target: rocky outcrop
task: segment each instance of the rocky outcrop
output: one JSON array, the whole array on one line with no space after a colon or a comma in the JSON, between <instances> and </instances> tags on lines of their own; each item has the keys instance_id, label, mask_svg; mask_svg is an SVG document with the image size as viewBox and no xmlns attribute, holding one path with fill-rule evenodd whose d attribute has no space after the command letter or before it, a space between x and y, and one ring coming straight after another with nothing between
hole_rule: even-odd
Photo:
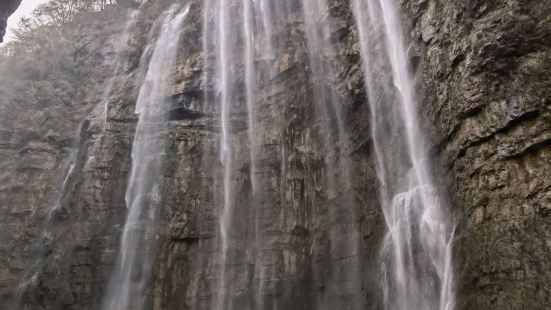
<instances>
[{"instance_id":1,"label":"rocky outcrop","mask_svg":"<svg viewBox=\"0 0 551 310\"><path fill-rule=\"evenodd\" d=\"M64 303L72 303L69 278L80 283L85 282L85 271L69 263L73 257L79 257L82 246L76 241L86 235L80 231L88 229L85 222L80 222L86 210L81 208L82 181L88 176L86 152L96 143L103 118L103 90L113 75L117 60L115 49L124 27L127 12L112 7L102 12L80 16L72 23L58 30L48 43L39 47L39 52L28 51L33 45L19 46L15 41L13 47L15 52L7 63L3 63L0 88L0 155L2 159L0 221L0 309L10 309L16 299L28 301L30 309L36 309L39 299L55 308ZM32 295L16 296L20 291L19 285L42 288ZM120 169L124 168L123 159L117 159ZM37 272L45 276L37 278L33 277ZM102 212L98 206L93 214ZM93 173L105 173L99 169ZM118 156L116 151L109 155ZM24 306L14 306L16 310ZM105 199L110 199L106 193Z\"/></svg>"},{"instance_id":2,"label":"rocky outcrop","mask_svg":"<svg viewBox=\"0 0 551 310\"><path fill-rule=\"evenodd\" d=\"M456 217L455 268L458 309L545 309L551 301L550 171L551 119L551 50L550 7L545 1L468 1L413 0L400 2L410 43L409 53L421 99L420 112L431 149L444 174L439 183L447 185ZM53 63L46 49L29 65L10 68L11 80L0 83L0 163L0 308L18 299L13 290L36 260L40 262L40 272L27 283L31 289L21 291L20 309L97 309L117 259L119 238L126 217L125 190L131 162L130 155L136 120L134 107L143 75L143 60L149 57L147 46L155 40L158 16L174 1L148 1L142 8L122 50L115 51L128 15L114 6L100 14L87 14L66 29L70 46L67 53L52 49L61 61ZM258 103L261 156L257 170L261 177L259 195L253 196L250 184L246 106L242 97L231 113L234 153L234 200L237 204L232 235L244 245L233 250L232 280L237 310L249 305L251 267L245 244L255 232L250 224L258 214L263 254L265 309L320 309L319 299L330 300L334 309L353 303L367 309L379 309L381 303L378 255L385 228L378 201L377 178L373 162L370 128L355 26L347 0L331 0L328 12L320 17L329 20L337 50L329 56L331 72L312 72L308 62L300 5L289 5L292 17L281 22L280 52L255 60L274 67L274 76L261 80ZM218 292L217 242L222 170L219 158L220 112L215 100L217 89L203 79L205 63L214 56L202 53L202 0L191 0L189 18L183 30L172 86L166 93L173 105L166 128L166 171L163 175L164 192L159 251L150 296L151 309L209 309ZM316 86L331 85L343 107L348 145L338 145L350 159L351 185L328 195L325 160L328 134L323 126L336 120L315 117ZM354 272L360 279L363 294L360 300L350 299L350 273L332 282L331 274L345 270L346 258L329 256L329 228L336 225L344 231L353 224L359 227L361 265ZM328 221L330 201L355 207L356 219L340 214L335 222ZM236 70L232 78L242 83L244 70ZM106 94L106 83L112 79L114 87ZM120 71L112 71L120 61ZM261 206L255 215L253 205Z\"/></svg>"},{"instance_id":3,"label":"rocky outcrop","mask_svg":"<svg viewBox=\"0 0 551 310\"><path fill-rule=\"evenodd\" d=\"M18 7L21 2L21 0L7 0L0 3L0 43L3 42L3 38L5 34L7 25L7 21L9 17Z\"/></svg>"},{"instance_id":4,"label":"rocky outcrop","mask_svg":"<svg viewBox=\"0 0 551 310\"><path fill-rule=\"evenodd\" d=\"M376 274L376 254L383 224L377 204L376 176L370 156L367 111L362 104L362 81L350 12L346 3L334 1L331 12L341 25L335 35L339 37L339 51L333 57L336 71L327 74L309 72L304 32L295 30L295 20L282 21L289 37L282 37L282 52L269 62L277 69L274 76L262 82L258 105L262 134L259 138L262 157L257 168L262 177L260 195L252 198L250 189L248 143L244 101L238 101L232 113L235 177L232 181L237 203L233 235L244 240L251 240L253 215L246 204L259 204L262 231L265 307L276 304L289 308L317 309L320 297L326 295L332 306L349 304L352 287L342 284L359 280L363 287L371 287L372 297L354 301L358 306L378 303ZM80 130L78 144L66 152L76 155L75 167L62 188L53 176L56 171L63 171L63 162L48 170L53 175L40 182L51 186L36 193L63 191L60 210L48 224L49 242L42 253L44 267L34 285L22 298L24 307L95 309L100 303L118 254L118 244L126 213L124 196L130 163L130 153L136 119L134 105L143 75L140 59L149 42L154 42L157 17L170 5L172 1L150 1L141 9L124 54L123 67L108 98L107 123L102 131L101 108L92 111L104 89L100 85L88 85L83 96L96 99L88 103L83 114L71 110L61 111L51 119L61 119L69 116L87 120ZM217 270L218 222L221 188L219 107L204 94L216 94L216 89L202 80L205 57L202 44L202 1L191 1L190 16L181 37L178 65L174 73L174 85L166 95L172 98L174 106L166 131L168 138L164 195L159 253L151 299L154 309L210 309L216 297L219 274ZM315 118L315 85L337 83L352 143L343 151L352 158L353 186L327 196L325 157L326 135L324 123L335 120ZM330 282L334 260L346 264L346 258L330 257L328 207L331 200L356 208L357 218L339 218L338 227L361 226L361 257L367 257L359 268L340 276L337 283ZM8 299L9 288L18 282L24 268L34 260L23 253L41 231L32 230L33 234L17 238L9 237L11 246L1 256L9 262L19 261L19 266L6 269L4 300ZM234 257L232 286L236 295L236 307L246 305L253 289L245 276L252 270L243 247L228 255ZM20 217L38 224L49 204L28 204L31 213ZM108 59L87 54L106 48L105 41L91 41L78 58L95 58L108 63ZM108 33L97 34L97 30L82 31L83 36L105 37ZM24 223L14 222L13 230L30 231ZM294 5L292 13L300 22L300 7ZM65 135L78 132L76 125L73 130L63 130ZM232 78L243 81L243 70Z\"/></svg>"},{"instance_id":5,"label":"rocky outcrop","mask_svg":"<svg viewBox=\"0 0 551 310\"><path fill-rule=\"evenodd\" d=\"M458 215L455 257L458 309L544 309L550 304L551 254L551 221L549 209L551 205L551 125L551 7L549 1L462 1L453 3L434 0L422 1L406 1L403 5L412 33L411 54L419 60L418 81L425 89L422 111L432 128L428 127L435 152L442 158L442 167L449 171L450 189Z\"/></svg>"}]
</instances>

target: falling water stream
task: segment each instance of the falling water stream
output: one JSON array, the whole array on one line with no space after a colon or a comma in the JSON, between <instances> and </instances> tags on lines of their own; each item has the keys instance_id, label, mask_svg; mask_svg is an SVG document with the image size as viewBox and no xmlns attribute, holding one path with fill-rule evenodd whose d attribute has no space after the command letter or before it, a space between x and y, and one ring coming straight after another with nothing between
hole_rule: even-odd
<instances>
[{"instance_id":1,"label":"falling water stream","mask_svg":"<svg viewBox=\"0 0 551 310\"><path fill-rule=\"evenodd\" d=\"M375 150L377 171L381 185L381 201L388 230L382 251L382 272L385 309L394 310L420 309L429 310L451 310L454 304L452 289L451 258L451 244L453 236L453 227L450 221L444 196L434 182L429 166L430 162L418 120L415 94L402 34L401 23L394 1L378 0L353 0L353 6L360 40L362 60L371 111L371 126ZM381 75L390 71L393 86L383 85Z\"/></svg>"},{"instance_id":2,"label":"falling water stream","mask_svg":"<svg viewBox=\"0 0 551 310\"><path fill-rule=\"evenodd\" d=\"M277 64L282 48L280 40L287 35L285 22L296 12L305 20L309 54L308 58L313 75L323 76L333 70L323 58L334 53L335 45L328 39L330 30L328 23L321 18L328 9L326 1L302 1L302 9L291 1L243 0L239 5L223 0L204 0L204 47L206 80L213 79L217 90L216 102L220 110L220 160L222 167L222 195L219 218L220 245L218 254L219 275L214 309L232 309L235 288L231 282L236 276L230 268L236 263L231 254L241 250L248 256L248 264L254 265L252 289L255 293L252 309L262 309L266 306L276 310L278 305L264 300L265 294L274 293L270 279L279 277L271 262L272 243L266 241L265 233L260 226L263 208L255 198L257 193L264 188L263 172L257 167L261 157L262 147L259 142L264 131L258 119L258 110L263 108L256 105L262 100L271 112L278 102L271 102L269 97L260 98L262 92L269 92L266 82L277 75ZM350 296L359 299L361 287L361 275L359 271L359 238L353 199L344 194L350 189L351 183L349 172L350 164L347 152L348 141L340 103L334 89L321 79L312 79L315 96L315 106L324 140L323 147L328 152L325 161L327 192L325 206L328 210L329 259L334 262L330 270L320 270L322 283L327 283L328 289L317 302L320 309L331 309L348 302L359 308L362 303L357 300L349 301ZM249 244L239 244L231 235L238 222L234 220L236 209L234 181L236 177L233 116L244 98L246 104L248 143L250 163L249 168L254 218L254 241ZM243 66L244 87L239 83L235 77ZM325 256L325 245L317 244L318 255ZM271 117L275 117L279 111L273 110ZM326 50L329 55L317 53ZM339 301L334 298L337 294L341 296ZM211 66L213 74L209 75Z\"/></svg>"},{"instance_id":3,"label":"falling water stream","mask_svg":"<svg viewBox=\"0 0 551 310\"><path fill-rule=\"evenodd\" d=\"M216 79L219 94L220 116L221 133L220 144L220 159L223 169L223 193L222 208L219 216L221 249L220 250L220 277L217 289L224 293L226 286L227 272L226 268L228 259L228 253L230 246L230 227L232 219L233 208L232 193L232 148L230 140L230 110L232 106L235 87L231 75L234 70L233 65L230 60L233 54L234 42L233 37L230 37L230 10L228 1L219 0L215 3L216 21L214 30L217 34L215 46L216 46ZM215 309L224 309L226 302L226 294L221 294L216 298ZM211 9L207 6L205 10Z\"/></svg>"},{"instance_id":4,"label":"falling water stream","mask_svg":"<svg viewBox=\"0 0 551 310\"><path fill-rule=\"evenodd\" d=\"M142 84L136 105L136 113L139 117L132 150L132 167L125 198L128 210L127 218L122 235L118 262L103 304L103 309L114 310L139 310L146 307L148 287L156 251L157 239L158 216L160 211L162 185L161 178L165 156L162 136L166 121L166 113L169 108L169 101L165 99L167 88L169 84L169 73L175 68L179 37L182 29L182 25L189 11L189 6L182 8L178 5L174 5L163 15L157 40L150 60L145 79Z\"/></svg>"},{"instance_id":5,"label":"falling water stream","mask_svg":"<svg viewBox=\"0 0 551 310\"><path fill-rule=\"evenodd\" d=\"M388 230L381 256L381 272L383 279L384 304L386 309L451 309L453 305L451 289L451 247L452 233L443 196L433 181L416 114L416 101L405 52L398 13L392 1L354 0L352 6L357 24L361 48L361 57L370 104L377 170L381 186L381 202ZM220 271L215 309L231 309L234 291L227 266L234 264L229 255L237 245L231 236L234 224L235 208L233 181L235 177L232 114L240 102L239 93L244 93L247 114L250 163L250 176L253 198L262 185L258 164L261 150L259 135L262 129L257 116L259 93L262 77L274 76L273 66L259 66L257 59L277 59L281 46L276 38L281 34L280 20L290 19L287 1L277 4L264 0L243 0L240 7L222 0L205 0L205 19L211 15L213 20L205 21L204 37L213 42L204 43L205 55L213 54L215 66L213 78L217 86L221 128L220 159L222 166L223 199L220 214ZM360 240L358 228L354 225L356 218L354 201L343 196L351 187L351 177L346 124L338 94L330 82L321 77L333 71L330 58L336 56L336 44L331 37L329 6L325 0L308 1L304 0L301 7L307 45L307 55L316 109L324 139L327 194L329 253L332 263L328 270L319 270L320 281L327 284L327 288L318 300L317 309L333 309L343 304L361 306ZM262 309L267 270L262 263L267 247L262 241L262 230L259 226L260 206L256 206L255 244L244 245L254 267L256 309ZM242 64L244 68L244 89L233 77ZM392 88L382 82L384 75L390 73L393 84ZM241 21L241 28L236 28L236 21ZM339 301L338 295L347 296Z\"/></svg>"},{"instance_id":6,"label":"falling water stream","mask_svg":"<svg viewBox=\"0 0 551 310\"><path fill-rule=\"evenodd\" d=\"M350 190L351 186L350 172L351 162L347 152L349 143L342 109L343 105L335 88L330 82L322 77L335 73L330 58L335 57L337 47L331 37L329 6L326 0L311 1L305 0L302 3L308 46L308 62L312 76L314 92L315 107L318 117L322 119L323 147L325 151L325 168L326 172L328 220L331 265L329 270L319 270L328 288L318 301L317 309L335 309L344 304L348 305L347 309L362 309L361 289L360 255L359 251L360 243L354 202L351 198Z\"/></svg>"},{"instance_id":7,"label":"falling water stream","mask_svg":"<svg viewBox=\"0 0 551 310\"><path fill-rule=\"evenodd\" d=\"M40 277L44 270L47 253L54 241L55 234L54 230L55 221L56 217L61 217L65 216L64 201L70 177L71 177L77 164L78 154L79 148L82 142L81 139L83 132L87 130L87 122L80 125L75 145L69 154L68 161L60 164L66 168L62 178L53 203L47 212L39 230L40 235L38 241L33 244L32 253L32 258L29 264L25 269L23 274L17 286L14 291L14 296L10 302L9 309L16 310L21 309L25 304L25 295L31 292L32 289L39 285Z\"/></svg>"},{"instance_id":8,"label":"falling water stream","mask_svg":"<svg viewBox=\"0 0 551 310\"><path fill-rule=\"evenodd\" d=\"M14 295L9 305L10 309L17 310L25 306L25 294L30 293L30 290L38 285L46 263L47 252L51 251L52 243L60 240L53 240L55 237L55 224L56 217L66 217L68 212L75 212L75 210L68 211L64 203L65 195L70 195L69 182L74 172L79 174L82 167L76 167L78 163L80 148L85 142L83 137L89 129L90 122L86 120L79 126L75 142L69 154L67 162L60 165L66 167L58 189L54 201L48 210L39 230L40 236L39 240L33 246L33 254L30 264L26 266L22 276L17 286L14 291ZM121 68L122 60L121 53L127 42L129 37L131 28L135 25L137 15L137 11L132 11L128 13L122 33L117 33L110 38L110 43L115 46L114 51L116 55L114 58L115 70L111 78L108 79L104 88L99 107L103 106L103 112L102 129L105 130L109 97L112 93L115 81ZM63 259L57 253L55 259Z\"/></svg>"},{"instance_id":9,"label":"falling water stream","mask_svg":"<svg viewBox=\"0 0 551 310\"><path fill-rule=\"evenodd\" d=\"M293 234L281 228L271 235L262 219L282 220L261 205L272 197L262 191L276 187L284 197L285 150L275 162L281 161L279 185L272 186L266 157L267 129L263 120L279 117L277 96L272 96L271 82L277 78L282 61L285 37L292 32L303 32L303 42L286 42L302 61L312 102L311 131L317 134L312 143L322 153L317 173L300 177L312 178L315 189L312 226L302 227L310 242L303 251L325 262L309 258L313 275L305 303L317 310L364 309L366 293L363 279L379 275L363 275L362 238L357 211L361 207L354 197L353 166L348 115L339 88L326 76L336 76L338 49L331 27L336 23L330 13L332 2L328 0L301 0L299 6L291 0L203 0L203 36L204 84L213 86L212 94L205 90L205 102L214 105L215 117L219 123L219 164L222 169L212 173L220 178L213 184L218 220L218 243L213 253L215 274L209 279L212 291L211 310L246 310L283 309L277 302L277 283L285 283L276 267L277 251L283 242L274 234ZM380 188L380 202L387 230L380 253L380 277L383 307L387 310L452 310L455 304L452 290L451 253L453 226L444 194L435 181L418 117L417 100L404 43L398 9L392 0L351 0L360 47L361 62L369 105L374 157ZM135 113L138 117L131 154L132 164L125 195L127 216L120 240L120 252L101 305L104 310L140 310L149 308L153 270L158 248L159 218L163 202L163 174L167 156L165 147L170 100L171 74L176 70L180 35L191 5L174 4L158 18L154 28L156 40L144 49L140 66L145 73L136 104ZM109 98L122 63L117 50L115 73L106 83L102 97L104 130L108 119ZM237 184L238 178L247 179L251 194L239 201ZM124 29L123 38L125 45L132 27L137 23L138 13L132 12ZM252 214L250 227L242 228L237 218L241 214ZM62 193L75 165L73 155L61 186ZM35 279L37 272L33 266L21 285L26 286ZM244 286L238 288L236 279L246 279ZM240 125L239 118L245 115L245 126ZM285 208L285 200L281 198L281 209ZM239 137L240 127L247 127ZM298 29L287 29L301 23Z\"/></svg>"}]
</instances>

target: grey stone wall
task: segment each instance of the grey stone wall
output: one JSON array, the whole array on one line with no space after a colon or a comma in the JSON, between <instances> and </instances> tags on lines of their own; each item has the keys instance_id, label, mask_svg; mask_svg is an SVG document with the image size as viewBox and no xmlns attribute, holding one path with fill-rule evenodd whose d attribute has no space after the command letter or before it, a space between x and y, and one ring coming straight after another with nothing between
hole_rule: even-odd
<instances>
[{"instance_id":1,"label":"grey stone wall","mask_svg":"<svg viewBox=\"0 0 551 310\"><path fill-rule=\"evenodd\" d=\"M440 183L447 185L456 217L455 268L459 309L545 309L551 296L550 175L551 22L549 1L463 1L413 0L401 2L412 64L421 99L420 111L438 168L443 172ZM233 235L245 243L251 240L254 204L260 206L260 214L266 266L266 310L276 302L281 309L315 309L321 295L342 305L353 302L371 310L380 308L378 252L384 232L371 147L368 112L354 24L347 0L331 0L327 18L331 23L337 50L327 57L332 72L310 72L304 41L304 26L298 10L284 24L286 36L279 37L281 49L269 62L276 69L276 76L262 83L258 104L262 130L258 171L262 176L260 196L251 196L245 100L238 101L232 111L233 141L235 155L233 187L236 204ZM37 106L27 87L32 79L16 76L22 84L15 93L7 84L1 87L0 157L3 169L0 178L0 305L7 304L21 275L37 255L44 257L44 269L31 291L25 294L26 309L97 309L115 262L126 210L124 198L135 122L134 105L143 74L139 62L147 43L154 40L155 19L172 1L151 1L142 9L123 53L124 63L110 94L105 132L102 123L104 81L110 77L115 59L111 40L124 27L124 12L89 16L73 26L75 47L63 70L79 70L48 81L52 86L40 88L41 104ZM219 110L213 99L217 90L203 80L204 60L213 57L202 52L202 1L192 0L190 16L183 29L173 86L167 93L175 106L165 133L168 139L159 253L150 297L152 309L209 309L216 294L217 272L216 261L221 182ZM340 224L360 226L362 299L351 301L346 283L328 283L330 267L339 265L328 256L328 207L332 201L350 202L358 218L342 218ZM314 84L332 85L338 95L346 121L348 145L342 145L352 165L352 186L327 197L324 123L335 120L316 117ZM245 246L234 249L233 284L237 306L248 305L251 289L246 275L251 273ZM56 200L70 154L76 154L76 172L69 175L61 200L61 208L44 229L46 212ZM58 94L62 81L74 86L69 94ZM36 240L48 240L38 250ZM233 78L243 82L242 70ZM38 59L37 69L47 61Z\"/></svg>"},{"instance_id":2,"label":"grey stone wall","mask_svg":"<svg viewBox=\"0 0 551 310\"><path fill-rule=\"evenodd\" d=\"M549 210L551 203L551 147L551 77L548 72L551 67L551 1L479 1L475 0L450 2L427 0L429 1L403 1L404 15L408 17L407 27L411 29L412 53L420 61L417 77L419 85L425 89L422 111L427 120L429 136L434 146L434 151L442 160L442 168L449 172L450 191L457 213L457 239L455 243L455 266L459 309L545 309L550 303L551 220Z\"/></svg>"}]
</instances>

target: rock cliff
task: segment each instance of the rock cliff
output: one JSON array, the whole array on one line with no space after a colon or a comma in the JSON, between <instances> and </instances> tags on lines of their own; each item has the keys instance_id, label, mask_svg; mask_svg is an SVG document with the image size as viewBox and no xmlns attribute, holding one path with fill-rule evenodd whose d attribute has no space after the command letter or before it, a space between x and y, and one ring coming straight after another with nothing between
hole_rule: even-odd
<instances>
[{"instance_id":1,"label":"rock cliff","mask_svg":"<svg viewBox=\"0 0 551 310\"><path fill-rule=\"evenodd\" d=\"M4 37L7 25L7 21L9 17L17 8L21 2L21 0L6 0L8 1L3 1L0 5L0 43L3 42L3 37Z\"/></svg>"},{"instance_id":2,"label":"rock cliff","mask_svg":"<svg viewBox=\"0 0 551 310\"><path fill-rule=\"evenodd\" d=\"M428 128L435 153L439 154L443 167L449 171L450 188L455 206L462 216L457 223L456 258L457 289L460 309L543 309L549 304L550 252L549 234L551 221L549 215L551 180L548 176L550 172L551 100L549 68L551 64L551 11L549 1L464 1L451 4L440 1L410 1L404 4L404 14L408 16L412 34L412 54L419 60L418 80L425 90L423 112L432 128Z\"/></svg>"},{"instance_id":3,"label":"rock cliff","mask_svg":"<svg viewBox=\"0 0 551 310\"><path fill-rule=\"evenodd\" d=\"M420 114L442 188L447 188L455 219L454 266L457 309L546 309L551 302L551 19L550 1L482 1L400 0L410 60L420 98ZM143 60L152 57L148 45L156 39L159 15L173 3L169 0L150 0L141 7L127 36L122 35L130 17L128 9L117 6L79 17L64 29L65 41L49 47L29 61L13 56L14 66L4 65L0 88L0 307L22 309L98 309L115 265L126 213L125 192L132 159L130 155L136 123L135 104L144 75ZM379 252L386 228L380 207L378 188L357 33L349 0L329 0L328 10L320 17L329 24L336 51L318 51L330 61L328 72L314 72L305 45L305 27L298 2L286 1L290 15L279 23L278 54L260 55L254 60L273 69L273 77L259 77L258 116L259 127L258 190L252 194L246 108L242 94L230 114L234 152L232 188L236 205L231 236L241 244L229 253L234 310L250 306L252 266L248 257L255 218L259 218L261 262L264 309L323 309L319 300L327 301L329 309L381 309ZM210 309L217 294L217 243L222 171L219 155L221 128L215 98L219 90L203 76L214 71L211 54L203 53L203 0L189 0L190 12L180 37L177 65L171 74L172 84L164 95L172 104L164 134L167 139L158 254L149 296L150 309ZM329 129L337 121L330 117L316 117L317 84L331 89L342 106L347 143L342 144ZM357 227L360 264L351 271L348 257L332 256L330 235L337 226L337 235L348 236L351 227ZM330 192L327 175L341 171L346 163L351 183ZM331 170L326 163L328 145L339 150ZM244 84L245 74L242 63L231 78ZM330 209L335 202L353 209L353 213Z\"/></svg>"}]
</instances>

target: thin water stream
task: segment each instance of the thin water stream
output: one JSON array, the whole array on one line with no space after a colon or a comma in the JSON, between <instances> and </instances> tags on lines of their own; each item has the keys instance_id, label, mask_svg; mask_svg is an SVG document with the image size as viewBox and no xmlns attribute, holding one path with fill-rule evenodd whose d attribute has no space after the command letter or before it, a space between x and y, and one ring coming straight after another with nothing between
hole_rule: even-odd
<instances>
[{"instance_id":1,"label":"thin water stream","mask_svg":"<svg viewBox=\"0 0 551 310\"><path fill-rule=\"evenodd\" d=\"M52 244L55 233L54 221L56 217L65 217L67 212L64 205L64 200L69 193L68 191L69 181L73 174L81 172L82 167L76 167L79 155L79 149L85 141L82 141L84 132L88 130L89 122L85 120L79 127L76 141L71 150L65 164L61 164L65 169L55 198L47 212L39 230L40 235L39 239L33 246L33 252L31 262L26 266L22 276L17 286L14 291L13 297L9 304L10 309L18 309L22 308L25 302L25 295L38 285L46 263L46 253ZM121 67L122 60L121 53L127 42L132 27L136 21L137 12L133 11L128 13L124 27L122 32L111 37L110 40L115 46L115 52L116 56L114 57L115 71L111 78L108 79L104 88L99 106L103 105L104 111L102 128L105 130L109 97L113 90L114 84Z\"/></svg>"},{"instance_id":2,"label":"thin water stream","mask_svg":"<svg viewBox=\"0 0 551 310\"><path fill-rule=\"evenodd\" d=\"M81 142L82 123L77 134L76 144L70 152L68 158L65 163L61 163L60 166L65 166L65 171L59 183L59 187L53 203L47 211L44 219L40 225L39 232L39 239L32 245L32 255L30 263L25 268L23 274L14 291L13 297L9 304L9 309L16 310L20 309L24 307L26 295L39 285L40 277L43 273L46 262L46 254L54 239L53 227L56 216L66 212L63 208L63 201L65 196L69 180L77 163L78 151Z\"/></svg>"},{"instance_id":3,"label":"thin water stream","mask_svg":"<svg viewBox=\"0 0 551 310\"><path fill-rule=\"evenodd\" d=\"M162 172L166 156L164 152L163 130L166 126L166 113L169 108L169 102L165 99L169 80L169 73L174 69L178 52L178 44L182 26L189 11L189 6L173 5L162 17L158 37L148 66L147 73L141 87L136 105L136 113L139 117L132 150L132 167L125 196L128 212L121 239L119 258L103 303L103 309L114 310L139 310L146 307L151 276L156 251L159 213L162 200Z\"/></svg>"},{"instance_id":4,"label":"thin water stream","mask_svg":"<svg viewBox=\"0 0 551 310\"><path fill-rule=\"evenodd\" d=\"M325 0L312 1L304 0L302 4L308 45L308 61L311 72L316 111L320 120L323 137L323 148L325 152L325 165L327 189L326 194L328 214L329 246L329 254L332 262L328 270L320 270L320 276L327 284L327 289L322 293L317 305L317 309L335 309L344 304L348 304L348 309L362 309L361 290L360 243L355 204L351 191L350 158L348 152L349 147L348 134L344 117L343 104L340 100L334 85L323 77L334 74L334 70L331 60L336 55L337 45L331 38L329 3Z\"/></svg>"},{"instance_id":5,"label":"thin water stream","mask_svg":"<svg viewBox=\"0 0 551 310\"><path fill-rule=\"evenodd\" d=\"M189 306L191 298L198 309L231 310L282 310L290 308L325 310L361 310L368 305L387 310L451 310L455 307L452 266L453 218L422 130L418 96L404 38L398 0L178 0L164 12L160 12L170 1L139 1L140 9L129 12L121 34L100 43L114 46L111 77L104 82L94 114L101 124L102 135L97 145L111 137L114 144L134 123L122 103L109 100L134 78L141 82L134 112L137 118L131 154L132 163L125 193L126 215L115 266L103 293L100 308L106 310L146 310L165 303L164 294L154 306L152 297L166 286L156 287L157 265L162 274L175 265L179 275L158 277L171 280L168 299L184 291L187 295L176 301ZM57 262L72 255L81 235L65 240L59 237L80 223L84 236L105 210L101 204L97 211L86 199L86 219L76 218L85 211L67 208L89 188L118 183L118 174L97 173L102 178L86 184L87 160L100 159L100 148L91 152L89 122L85 121L66 161L55 163L64 171L39 230L39 239L15 292L12 309L26 308L25 298L35 293L56 296L81 289L70 287L81 278L49 288L47 283L69 278L81 261L51 267L52 277L44 271L51 261ZM167 235L161 235L161 215L167 187L179 192L167 207L177 209L167 225ZM145 36L130 36L150 26L150 42L146 42L138 67L128 43L143 43ZM192 160L168 160L168 142L188 146ZM362 91L351 88L363 78L371 124L365 124ZM375 165L379 189L379 202L371 192L372 159ZM202 32L202 52L197 45L200 32L180 43L183 30ZM188 172L192 181L178 173L166 176L166 166ZM189 99L191 108L182 104L174 114L175 97ZM181 182L180 187L163 186L173 178ZM82 290L95 290L99 283L85 283ZM374 260L379 273L366 274ZM187 230L174 239L171 228ZM381 228L375 226L384 220L385 235L380 239ZM96 244L81 252L95 255ZM165 240L170 245L160 251L159 240ZM99 232L91 240L109 240ZM179 206L179 202L192 200L193 206ZM89 273L104 269L86 266ZM187 16L202 9L202 16ZM187 167L199 162L202 168ZM371 141L366 129L370 125ZM376 281L381 287L370 287ZM168 141L169 136L180 140Z\"/></svg>"},{"instance_id":6,"label":"thin water stream","mask_svg":"<svg viewBox=\"0 0 551 310\"><path fill-rule=\"evenodd\" d=\"M354 0L353 5L361 47L361 53L371 113L371 126L376 158L377 171L381 186L381 202L388 230L381 254L382 281L385 309L392 310L422 309L429 310L453 310L454 302L452 289L451 256L451 245L453 238L453 226L444 194L435 183L431 170L429 157L419 123L417 101L403 38L399 13L394 1L376 0ZM391 73L392 86L384 85L381 76Z\"/></svg>"}]
</instances>

